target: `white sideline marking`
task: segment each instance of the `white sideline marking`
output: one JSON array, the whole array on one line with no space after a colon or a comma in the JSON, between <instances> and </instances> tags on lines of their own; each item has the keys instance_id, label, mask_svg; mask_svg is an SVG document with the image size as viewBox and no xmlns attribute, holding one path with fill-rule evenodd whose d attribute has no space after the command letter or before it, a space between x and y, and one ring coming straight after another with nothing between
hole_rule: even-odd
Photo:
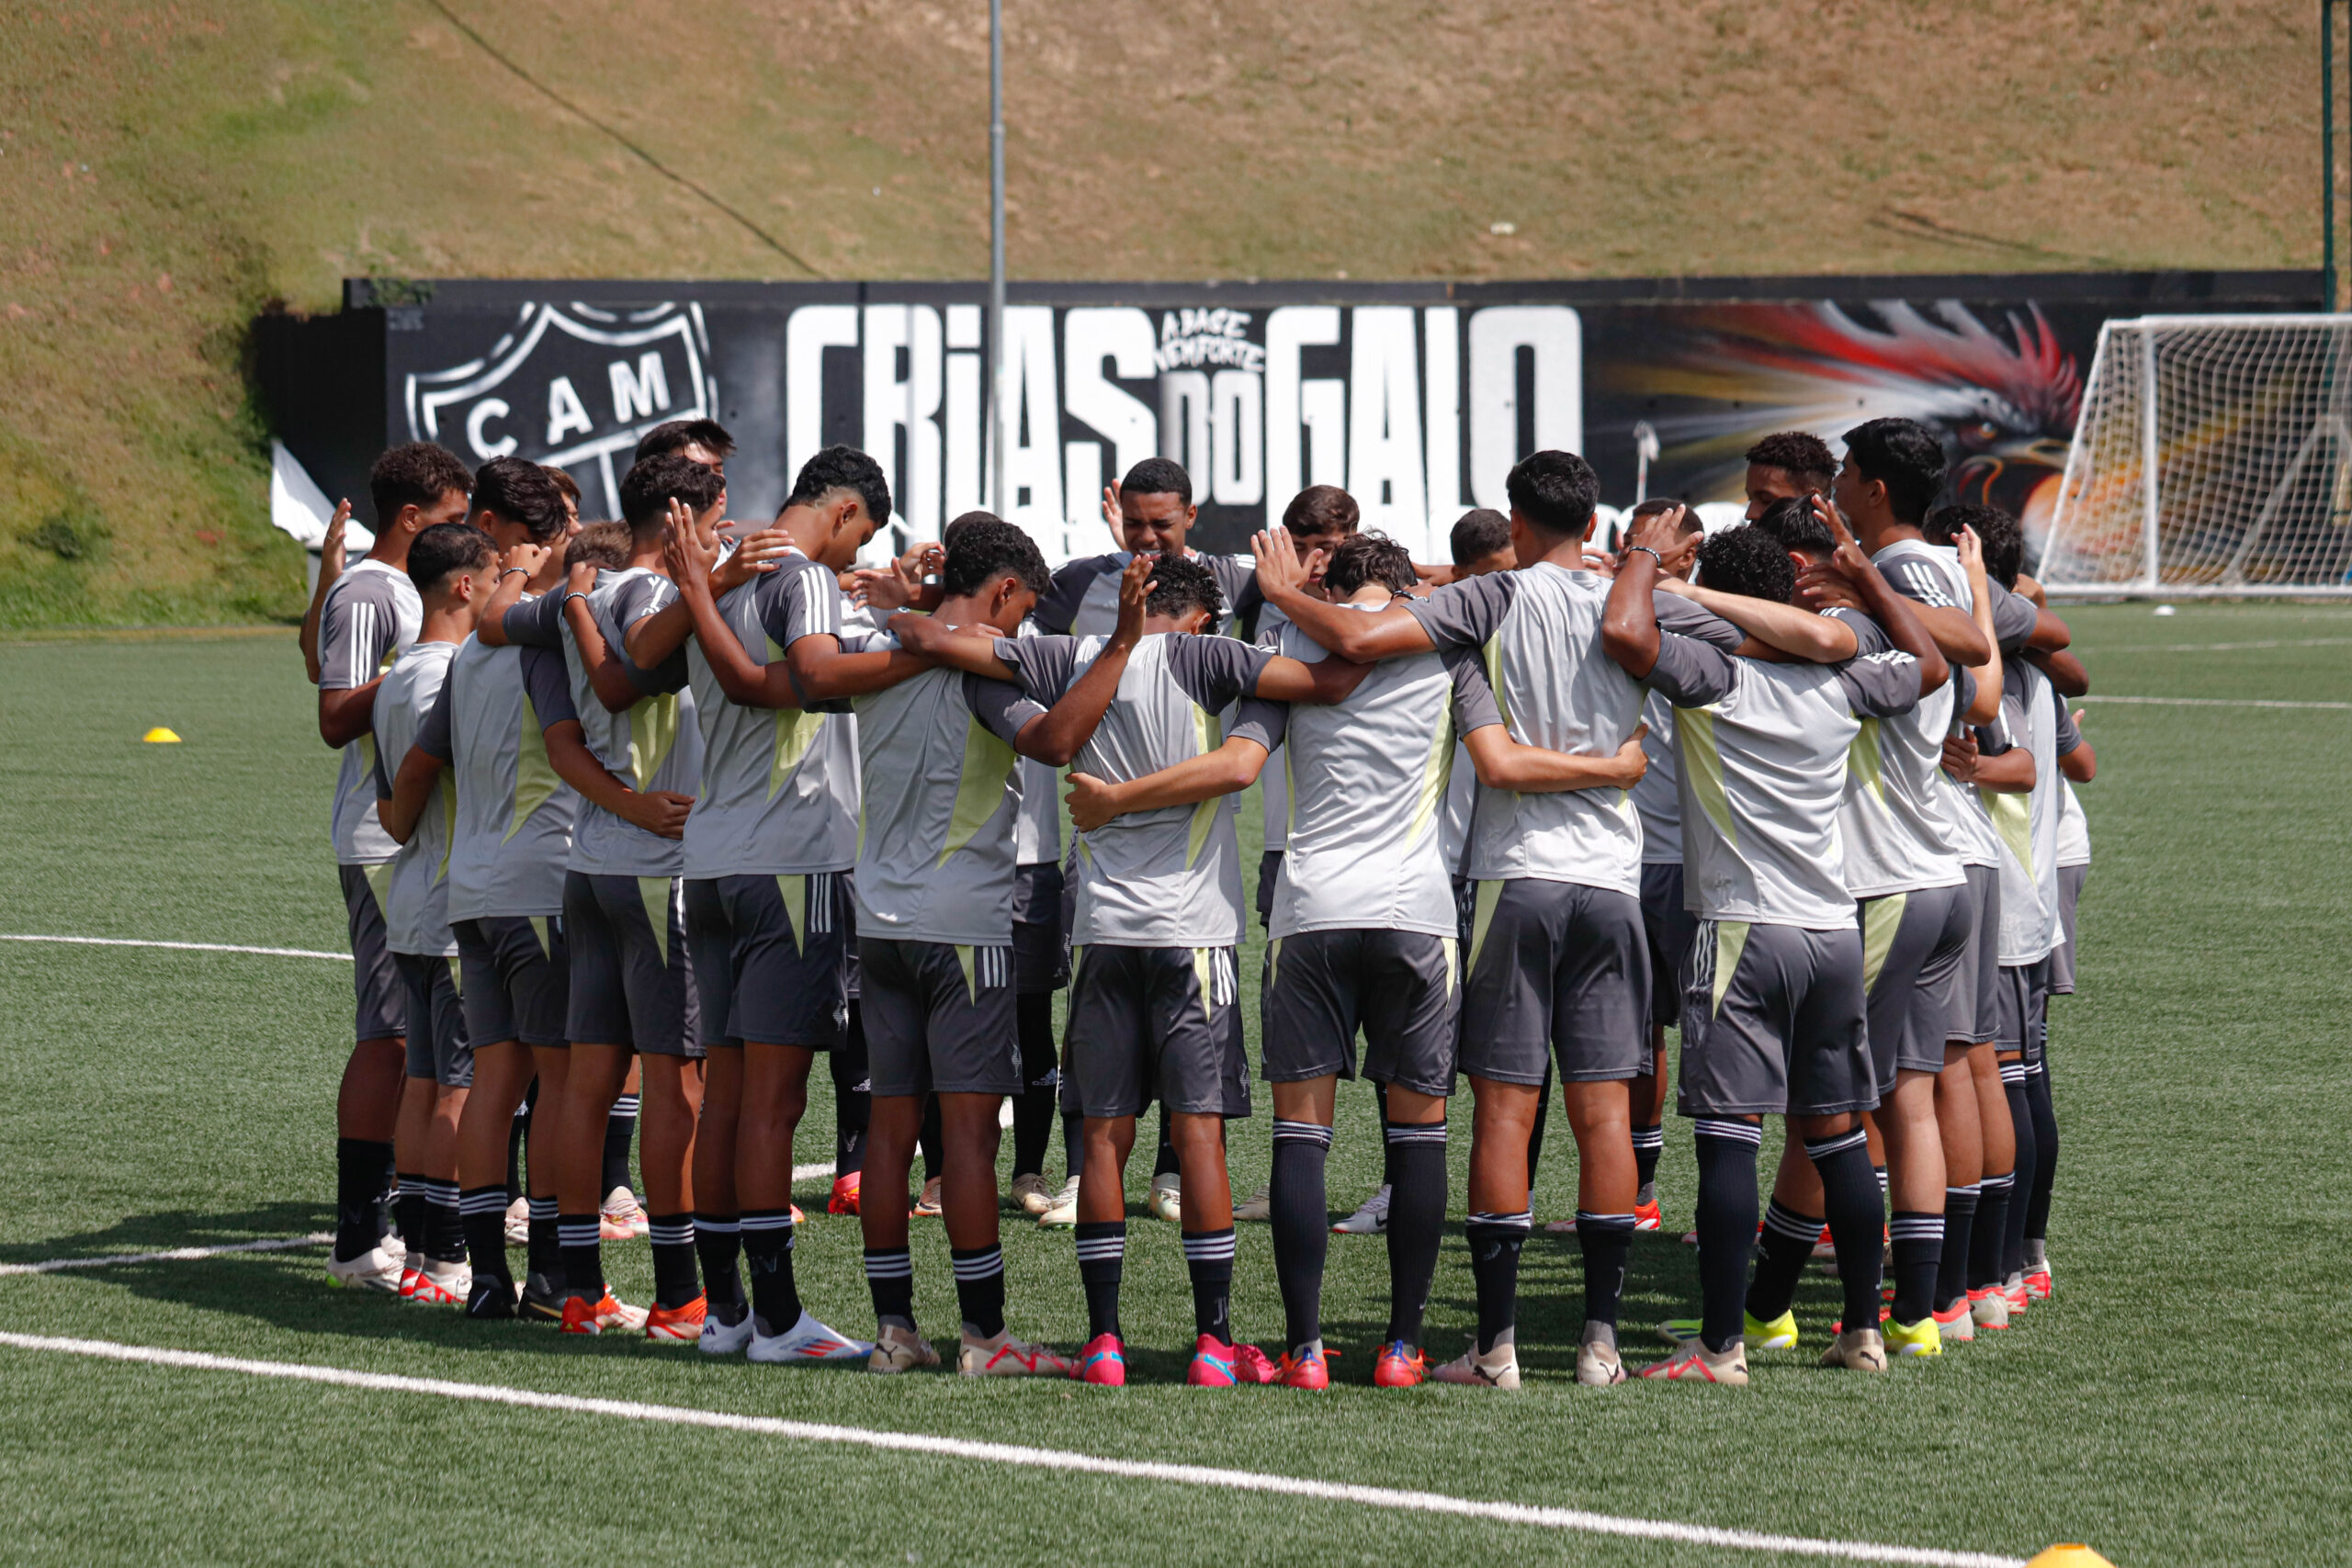
<instances>
[{"instance_id":1,"label":"white sideline marking","mask_svg":"<svg viewBox=\"0 0 2352 1568\"><path fill-rule=\"evenodd\" d=\"M0 1332L0 1345L121 1361L308 1382L379 1392L414 1393L522 1407L745 1432L801 1441L837 1443L1025 1467L1291 1496L1611 1536L1837 1560L1918 1565L1922 1568L2024 1568L2021 1559L1993 1554L1775 1535L1523 1505L1334 1483L1214 1467L1129 1461L1036 1448L556 1393L90 1340Z\"/></svg>"},{"instance_id":2,"label":"white sideline marking","mask_svg":"<svg viewBox=\"0 0 2352 1568\"><path fill-rule=\"evenodd\" d=\"M797 1181L808 1179L822 1176L831 1176L834 1172L834 1164L831 1161L796 1165L793 1169L793 1179Z\"/></svg>"},{"instance_id":3,"label":"white sideline marking","mask_svg":"<svg viewBox=\"0 0 2352 1568\"><path fill-rule=\"evenodd\" d=\"M2105 695L2094 694L2068 701L2147 705L2186 705L2287 709L2352 709L2352 702L2234 699L2127 695Z\"/></svg>"},{"instance_id":4,"label":"white sideline marking","mask_svg":"<svg viewBox=\"0 0 2352 1568\"><path fill-rule=\"evenodd\" d=\"M17 1264L0 1264L0 1276L22 1275L149 1262L193 1260L227 1254L282 1251L330 1244L334 1239L331 1233L317 1233L295 1237L267 1239L212 1247L178 1248L160 1251L87 1258L60 1258Z\"/></svg>"},{"instance_id":5,"label":"white sideline marking","mask_svg":"<svg viewBox=\"0 0 2352 1568\"><path fill-rule=\"evenodd\" d=\"M188 951L245 953L353 962L352 954L327 952L272 947L166 941L153 941L62 935L0 933L0 941L163 949Z\"/></svg>"},{"instance_id":6,"label":"white sideline marking","mask_svg":"<svg viewBox=\"0 0 2352 1568\"><path fill-rule=\"evenodd\" d=\"M2101 657L2112 653L2125 653L2188 651L2219 651L2352 646L2352 637L2316 637L2301 639L2283 639L2162 645L2140 645L2112 648L2099 648L2096 652Z\"/></svg>"}]
</instances>

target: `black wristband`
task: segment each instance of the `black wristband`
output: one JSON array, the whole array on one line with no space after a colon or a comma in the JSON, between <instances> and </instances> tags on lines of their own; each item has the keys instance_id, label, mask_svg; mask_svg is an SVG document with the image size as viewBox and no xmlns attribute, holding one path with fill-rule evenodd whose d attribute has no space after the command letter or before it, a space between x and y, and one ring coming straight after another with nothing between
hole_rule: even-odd
<instances>
[{"instance_id":1,"label":"black wristband","mask_svg":"<svg viewBox=\"0 0 2352 1568\"><path fill-rule=\"evenodd\" d=\"M1633 546L1628 547L1627 553L1645 553L1651 555L1658 569L1662 573L1663 568L1662 556L1653 547Z\"/></svg>"}]
</instances>

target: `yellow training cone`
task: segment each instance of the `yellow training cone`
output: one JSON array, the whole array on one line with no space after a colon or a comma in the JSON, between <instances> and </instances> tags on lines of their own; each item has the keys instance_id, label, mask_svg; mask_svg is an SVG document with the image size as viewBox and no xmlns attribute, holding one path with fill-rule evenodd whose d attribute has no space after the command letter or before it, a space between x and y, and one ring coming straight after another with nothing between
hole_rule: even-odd
<instances>
[{"instance_id":1,"label":"yellow training cone","mask_svg":"<svg viewBox=\"0 0 2352 1568\"><path fill-rule=\"evenodd\" d=\"M2048 1548L2029 1562L2028 1568L2115 1568L2109 1560L2086 1546L2079 1544L2057 1544Z\"/></svg>"},{"instance_id":2,"label":"yellow training cone","mask_svg":"<svg viewBox=\"0 0 2352 1568\"><path fill-rule=\"evenodd\" d=\"M181 738L170 728L160 726L148 730L142 738L143 741L149 743L181 743Z\"/></svg>"}]
</instances>

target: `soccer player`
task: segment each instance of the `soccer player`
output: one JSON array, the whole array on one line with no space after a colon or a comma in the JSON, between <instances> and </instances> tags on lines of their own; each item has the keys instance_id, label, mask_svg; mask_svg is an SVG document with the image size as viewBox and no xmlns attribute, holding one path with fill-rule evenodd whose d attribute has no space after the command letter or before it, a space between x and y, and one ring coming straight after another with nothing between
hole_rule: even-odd
<instances>
[{"instance_id":1,"label":"soccer player","mask_svg":"<svg viewBox=\"0 0 2352 1568\"><path fill-rule=\"evenodd\" d=\"M994 1170L1001 1100L1022 1089L1011 946L1021 756L1063 766L1102 718L1141 631L1146 586L1155 557L1142 555L1123 570L1118 627L1093 663L1048 712L1011 683L949 669L926 670L855 702L864 801L855 887L862 994L874 1097L861 1214L867 1275L879 1325L869 1370L892 1374L939 1362L915 1325L907 1209L875 1194L903 1192L927 1095L938 1095L944 1143L943 1204L964 1324L957 1369L967 1376L1069 1375L1069 1362L1049 1349L1013 1338L1006 1325ZM991 516L958 518L944 565L936 623L1011 637L1052 581L1034 543L1023 531ZM810 661L820 677L856 675L820 668L858 659L906 659L888 635L868 649ZM841 683L800 678L801 649L820 639L807 637L791 650L795 674L813 700L841 693Z\"/></svg>"},{"instance_id":2,"label":"soccer player","mask_svg":"<svg viewBox=\"0 0 2352 1568\"><path fill-rule=\"evenodd\" d=\"M396 1134L404 1227L411 1247L400 1291L403 1299L434 1304L467 1304L471 1286L458 1200L458 1129L473 1075L473 1058L457 990L458 949L447 915L454 795L435 769L424 771L423 786L396 800L385 758L405 760L439 700L459 645L469 636L494 576L492 543L479 529L459 523L439 525L414 536L406 567L423 607L418 637L380 681L373 716L379 759L374 773L379 827L401 848L391 865L385 904L386 942L401 977L406 1001L405 1085ZM495 1128L498 1243L503 1247L505 1124Z\"/></svg>"},{"instance_id":3,"label":"soccer player","mask_svg":"<svg viewBox=\"0 0 2352 1568\"><path fill-rule=\"evenodd\" d=\"M414 443L384 452L371 469L369 486L377 533L368 556L331 580L323 568L315 624L320 737L342 754L331 827L355 962L356 1043L345 1066L337 1100L337 1225L328 1269L337 1284L398 1292L403 1272L395 1252L386 1247L384 1197L393 1172L395 1122L406 1067L404 992L385 941L382 898L397 845L381 829L376 807L373 716L378 680L418 634L422 606L405 569L412 543L424 528L463 520L471 476L452 454L433 444Z\"/></svg>"},{"instance_id":4,"label":"soccer player","mask_svg":"<svg viewBox=\"0 0 2352 1568\"><path fill-rule=\"evenodd\" d=\"M674 454L715 469L723 479L725 461L736 449L730 434L716 419L703 419L664 421L642 436L632 456L632 466L655 457Z\"/></svg>"},{"instance_id":5,"label":"soccer player","mask_svg":"<svg viewBox=\"0 0 2352 1568\"><path fill-rule=\"evenodd\" d=\"M1866 1030L1863 939L1845 882L1838 815L1852 749L1866 718L1900 716L1949 679L1949 667L1905 602L1892 592L1849 538L1841 539L1836 562L1895 647L1830 665L1792 662L1779 649L1757 645L1747 658L1657 628L1651 598L1661 550L1680 544L1679 519L1669 513L1637 522L1609 600L1602 635L1611 658L1677 705L1686 869L1701 915L1684 989L1679 1105L1697 1123L1702 1314L1700 1335L1643 1376L1745 1384L1742 1289L1758 1216L1755 1164L1762 1113L1793 1118L1821 1179L1846 1296L1845 1328L1823 1357L1823 1365L1882 1371L1887 1363L1877 1319L1882 1207L1859 1116L1879 1100ZM1715 592L1787 603L1796 577L1786 549L1751 525L1713 536L1701 549L1701 573Z\"/></svg>"},{"instance_id":6,"label":"soccer player","mask_svg":"<svg viewBox=\"0 0 2352 1568\"><path fill-rule=\"evenodd\" d=\"M1778 432L1764 436L1747 451L1744 490L1747 502L1745 520L1755 524L1773 502L1829 491L1839 466L1824 440L1807 432Z\"/></svg>"}]
</instances>

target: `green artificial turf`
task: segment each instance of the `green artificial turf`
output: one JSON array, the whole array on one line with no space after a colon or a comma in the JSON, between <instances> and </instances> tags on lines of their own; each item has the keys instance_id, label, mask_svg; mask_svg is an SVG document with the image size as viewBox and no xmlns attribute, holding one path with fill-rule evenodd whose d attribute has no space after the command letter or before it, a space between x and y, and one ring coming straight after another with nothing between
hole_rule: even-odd
<instances>
[{"instance_id":1,"label":"green artificial turf","mask_svg":"<svg viewBox=\"0 0 2352 1568\"><path fill-rule=\"evenodd\" d=\"M2352 710L2093 705L2086 727L2103 772L2085 795L2098 858L2083 904L2082 995L2052 1004L2051 1056L2064 1147L2051 1239L2059 1294L2015 1329L1876 1379L1815 1371L1809 1351L1758 1355L1750 1390L1572 1386L1581 1279L1572 1238L1536 1235L1522 1266L1520 1395L1368 1387L1387 1290L1379 1240L1334 1236L1324 1307L1340 1384L1326 1396L1179 1387L1192 1322L1176 1234L1135 1210L1123 1308L1136 1384L1123 1391L712 1363L688 1349L580 1339L329 1290L315 1251L0 1277L0 1327L1207 1465L1789 1534L2030 1555L2052 1540L2088 1540L2120 1565L2345 1561L2347 1242L2352 1242L2352 1040L2343 1002L2352 849L2343 801ZM0 1349L0 1556L12 1561L368 1561L421 1550L447 1561L1408 1561L1525 1552L1605 1564L1725 1562L1723 1551L547 1413ZM349 970L320 960L0 942L0 1263L301 1235L332 1224L332 1095L348 1040ZM0 646L0 931L341 949L345 935L324 826L332 775L290 637ZM2352 700L2352 613L2311 607L2110 605L2071 613L2100 694L2331 703ZM1646 1359L1642 1325L1695 1303L1688 1125L1670 1117L1659 1181L1670 1233L1635 1245L1624 1315L1629 1360ZM1006 1216L1014 1327L1069 1348L1085 1329L1069 1238ZM801 1235L797 1277L813 1309L846 1331L871 1330L854 1221L816 1217ZM1343 1087L1330 1201L1342 1213L1377 1181L1378 1145L1368 1089ZM1282 1337L1268 1232L1241 1226L1236 1326L1266 1343ZM1450 1356L1474 1317L1470 1273L1457 1232L1441 1258L1428 1341ZM916 1224L918 1314L933 1335L952 1335L956 1311L943 1235ZM1574 1209L1575 1151L1556 1119L1534 1199L1539 1224ZM1267 1106L1232 1135L1237 1197L1265 1179ZM1810 1347L1837 1310L1834 1282L1810 1273L1797 1308ZM797 1157L826 1156L832 1112L820 1072ZM650 1294L645 1248L605 1249L622 1295ZM1467 1099L1455 1116L1453 1212L1461 1212ZM1256 943L1243 964L1254 1039ZM1241 817L1254 867L1256 802ZM185 743L141 744L156 723Z\"/></svg>"}]
</instances>

